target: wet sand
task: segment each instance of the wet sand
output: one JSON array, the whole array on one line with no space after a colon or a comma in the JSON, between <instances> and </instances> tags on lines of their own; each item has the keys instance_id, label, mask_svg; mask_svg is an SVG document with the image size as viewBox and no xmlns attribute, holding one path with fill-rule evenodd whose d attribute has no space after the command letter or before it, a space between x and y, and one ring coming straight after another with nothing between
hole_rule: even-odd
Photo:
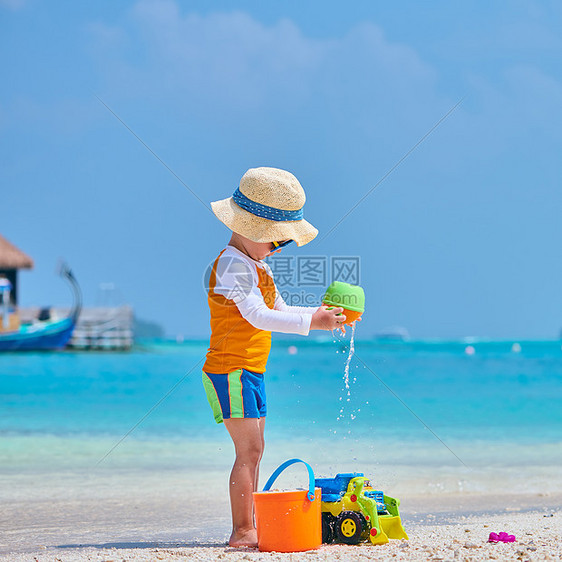
<instances>
[{"instance_id":1,"label":"wet sand","mask_svg":"<svg viewBox=\"0 0 562 562\"><path fill-rule=\"evenodd\" d=\"M201 444L188 448L181 442L174 448L145 441L123 443L118 452L101 463L95 464L111 443L85 444L83 449L75 448L68 454L69 442L50 441L46 452L38 448L41 443L22 441L20 449L33 460L40 457L42 464L27 462L27 457L15 456L12 465L6 462L0 477L0 560L14 562L41 561L132 560L455 560L562 560L562 485L559 472L559 454L548 456L541 450L542 465L493 466L476 457L483 447L475 448L471 459L476 468L422 464L401 464L391 455L392 464L374 464L359 456L355 463L367 474L376 475L376 487L401 500L402 521L411 541L391 541L388 545L376 546L366 543L359 546L327 545L308 553L289 554L261 553L257 550L228 548L226 544L230 531L230 513L227 476L232 461L229 442ZM302 468L282 474L277 482L280 488L290 489L301 485L306 471ZM275 456L262 463L263 478L277 467L279 458L289 458L281 443L274 446ZM517 543L487 544L489 532L515 534ZM344 467L318 463L314 466L320 476L334 474ZM288 447L298 455L307 452L292 441Z\"/></svg>"},{"instance_id":2,"label":"wet sand","mask_svg":"<svg viewBox=\"0 0 562 562\"><path fill-rule=\"evenodd\" d=\"M19 562L36 560L40 562L102 560L108 561L189 560L288 560L511 560L562 560L562 496L558 494L497 496L466 494L409 497L402 501L402 519L410 541L390 541L388 545L374 546L364 542L360 546L325 545L317 550L304 553L263 553L253 549L237 549L226 546L229 529L228 507L219 497L195 498L192 505L180 499L160 498L140 493L136 499L106 501L101 503L93 498L69 501L21 502L3 506L0 560ZM493 544L487 542L491 531L498 533L504 531L516 536L518 542Z\"/></svg>"}]
</instances>

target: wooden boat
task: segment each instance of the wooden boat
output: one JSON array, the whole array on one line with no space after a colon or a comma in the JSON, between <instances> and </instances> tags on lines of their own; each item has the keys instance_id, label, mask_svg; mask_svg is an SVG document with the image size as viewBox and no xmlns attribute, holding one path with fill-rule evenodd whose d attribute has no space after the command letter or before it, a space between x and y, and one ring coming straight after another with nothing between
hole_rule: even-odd
<instances>
[{"instance_id":1,"label":"wooden boat","mask_svg":"<svg viewBox=\"0 0 562 562\"><path fill-rule=\"evenodd\" d=\"M79 285L71 271L64 263L60 269L60 274L70 283L74 298L72 309L67 317L60 319L37 320L28 324L22 324L18 330L0 332L0 351L54 350L64 348L70 339L82 308L82 299Z\"/></svg>"}]
</instances>

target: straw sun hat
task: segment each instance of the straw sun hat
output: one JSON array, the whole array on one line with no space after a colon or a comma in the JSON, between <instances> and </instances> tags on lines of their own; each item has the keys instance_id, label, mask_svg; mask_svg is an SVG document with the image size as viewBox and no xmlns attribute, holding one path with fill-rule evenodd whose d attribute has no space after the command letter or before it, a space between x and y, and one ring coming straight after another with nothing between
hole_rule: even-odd
<instances>
[{"instance_id":1,"label":"straw sun hat","mask_svg":"<svg viewBox=\"0 0 562 562\"><path fill-rule=\"evenodd\" d=\"M217 218L233 231L255 242L271 242L292 239L300 246L306 244L316 237L318 230L303 218L303 207L306 199L304 191L296 177L289 172L277 168L262 167L249 169L241 179L239 187L232 197L211 203L212 209Z\"/></svg>"}]
</instances>

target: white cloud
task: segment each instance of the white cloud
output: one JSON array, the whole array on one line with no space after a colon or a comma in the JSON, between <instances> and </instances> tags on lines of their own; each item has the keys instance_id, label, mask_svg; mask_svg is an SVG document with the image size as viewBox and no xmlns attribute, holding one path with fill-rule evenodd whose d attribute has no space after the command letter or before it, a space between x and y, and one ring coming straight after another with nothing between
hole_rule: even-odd
<instances>
[{"instance_id":1,"label":"white cloud","mask_svg":"<svg viewBox=\"0 0 562 562\"><path fill-rule=\"evenodd\" d=\"M469 96L422 149L428 169L446 153L450 168L466 166L466 162L489 162L528 141L530 130L552 139L560 136L550 116L559 114L562 84L546 70L508 58L493 72L483 63L446 71L436 69L407 44L389 40L381 27L369 21L353 26L339 36L328 38L309 38L289 19L265 24L242 12L220 12L203 15L183 12L174 0L140 0L120 24L91 26L99 72L98 93L123 108L131 100L140 100L142 106L171 112L158 117L190 122L190 129L212 127L215 134L227 134L243 143L259 144L255 137L273 142L273 134L278 135L281 150L288 150L296 134L300 137L294 145L321 144L323 154L338 159L343 167L377 160L386 168L424 135L435 122L464 95ZM536 22L526 36L537 36ZM456 86L445 84L451 76Z\"/></svg>"},{"instance_id":2,"label":"white cloud","mask_svg":"<svg viewBox=\"0 0 562 562\"><path fill-rule=\"evenodd\" d=\"M114 89L130 90L131 95L150 95L173 102L199 104L203 107L256 111L281 103L286 108L318 103L350 110L359 102L375 109L377 99L404 100L406 106L418 106L415 100L433 89L435 73L409 46L388 41L379 26L371 23L358 25L339 38L317 39L306 37L292 21L284 19L268 26L241 12L215 13L204 16L192 13L182 14L177 3L171 0L164 1L142 0L135 5L125 25L130 41L140 45L133 54L116 45L116 30L99 24L91 30L95 37L98 63Z\"/></svg>"},{"instance_id":3,"label":"white cloud","mask_svg":"<svg viewBox=\"0 0 562 562\"><path fill-rule=\"evenodd\" d=\"M191 14L181 16L174 2L161 2L141 1L134 10L135 21L145 41L147 63L161 78L160 86L178 89L183 93L197 97L219 99L231 99L234 104L250 105L264 101L269 96L282 96L291 98L306 94L307 78L317 65L322 55L321 47L303 36L298 28L290 21L284 19L271 27L267 27L241 12L211 14L207 17Z\"/></svg>"}]
</instances>

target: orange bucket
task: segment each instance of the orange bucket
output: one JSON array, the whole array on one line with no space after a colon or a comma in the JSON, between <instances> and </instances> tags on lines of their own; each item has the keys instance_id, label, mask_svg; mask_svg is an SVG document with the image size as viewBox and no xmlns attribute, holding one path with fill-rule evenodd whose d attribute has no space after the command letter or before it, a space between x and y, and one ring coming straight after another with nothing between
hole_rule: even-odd
<instances>
[{"instance_id":1,"label":"orange bucket","mask_svg":"<svg viewBox=\"0 0 562 562\"><path fill-rule=\"evenodd\" d=\"M291 459L282 464L272 475L264 487L264 491L253 493L254 506L258 539L258 547L260 551L293 552L310 550L320 547L322 542L321 519L321 488L314 488L315 480L312 468L305 462L299 459ZM274 481L285 468L297 462L302 462L306 465L309 476L309 490L269 491Z\"/></svg>"}]
</instances>

